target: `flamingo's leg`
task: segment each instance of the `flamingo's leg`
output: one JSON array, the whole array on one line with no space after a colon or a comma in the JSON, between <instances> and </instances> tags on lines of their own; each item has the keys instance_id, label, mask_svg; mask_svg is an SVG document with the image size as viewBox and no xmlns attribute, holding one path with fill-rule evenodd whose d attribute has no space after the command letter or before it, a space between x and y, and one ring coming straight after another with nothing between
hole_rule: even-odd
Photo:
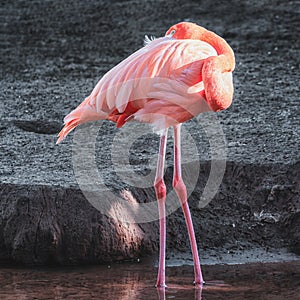
<instances>
[{"instance_id":1,"label":"flamingo's leg","mask_svg":"<svg viewBox=\"0 0 300 300\"><path fill-rule=\"evenodd\" d=\"M176 192L181 203L188 231L192 252L194 264L195 282L194 282L196 286L202 286L204 282L203 279L200 264L197 246L193 225L191 216L190 211L187 200L187 194L186 187L182 179L181 168L181 151L180 136L181 124L174 127L174 165L173 182L173 186Z\"/></svg>"},{"instance_id":2,"label":"flamingo's leg","mask_svg":"<svg viewBox=\"0 0 300 300\"><path fill-rule=\"evenodd\" d=\"M156 285L156 287L165 287L165 263L166 241L166 213L165 209L166 193L166 186L163 178L164 172L164 166L166 150L167 136L168 129L165 129L160 139L160 143L156 175L154 185L155 190L158 203L159 216L160 220L160 245L159 264L158 275Z\"/></svg>"}]
</instances>

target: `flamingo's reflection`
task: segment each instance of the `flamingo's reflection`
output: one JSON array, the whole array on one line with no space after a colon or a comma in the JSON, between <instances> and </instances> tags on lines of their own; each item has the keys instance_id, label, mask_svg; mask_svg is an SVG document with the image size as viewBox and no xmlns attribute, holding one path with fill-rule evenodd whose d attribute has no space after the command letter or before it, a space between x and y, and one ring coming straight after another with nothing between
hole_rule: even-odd
<instances>
[{"instance_id":1,"label":"flamingo's reflection","mask_svg":"<svg viewBox=\"0 0 300 300\"><path fill-rule=\"evenodd\" d=\"M157 287L158 300L166 300L166 287L159 287L158 289ZM202 298L202 293L203 287L201 286L197 287L195 287L194 298L194 300L201 300Z\"/></svg>"}]
</instances>

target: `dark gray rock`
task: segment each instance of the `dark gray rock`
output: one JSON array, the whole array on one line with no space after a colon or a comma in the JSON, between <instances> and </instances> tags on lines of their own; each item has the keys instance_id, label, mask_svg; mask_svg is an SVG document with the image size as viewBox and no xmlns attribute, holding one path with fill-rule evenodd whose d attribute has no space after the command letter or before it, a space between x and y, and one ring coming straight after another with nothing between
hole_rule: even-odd
<instances>
[{"instance_id":1,"label":"dark gray rock","mask_svg":"<svg viewBox=\"0 0 300 300\"><path fill-rule=\"evenodd\" d=\"M1 239L0 257L2 263L12 260L18 263L33 264L71 264L108 262L115 260L133 259L141 255L141 252L150 253L154 251L155 243L149 243L149 233L146 237L143 229L137 224L126 224L118 222L100 213L89 204L78 189L71 189L55 188L48 186L35 186L5 184L1 186L0 203L1 221L0 225Z\"/></svg>"},{"instance_id":2,"label":"dark gray rock","mask_svg":"<svg viewBox=\"0 0 300 300\"><path fill-rule=\"evenodd\" d=\"M221 136L220 147L211 148L210 142L218 138L218 132L209 137L211 115L204 115L199 123L192 121L185 125L184 143L191 137L197 151L187 147L185 157L188 168L200 161L200 174L190 199L195 227L200 247L213 250L220 254L230 251L242 251L253 248L274 249L286 248L299 254L299 112L298 93L299 71L298 38L295 33L298 27L297 5L292 1L288 3L270 1L184 1L135 1L131 2L81 1L16 1L4 1L0 11L1 24L0 35L0 80L1 84L0 103L0 258L2 263L15 262L29 264L67 264L94 263L135 258L158 250L158 221L139 224L119 223L96 210L83 195L76 180L72 135L60 146L55 145L56 135L64 116L88 95L100 77L118 62L143 45L144 34L160 36L174 23L188 19L215 31L229 41L236 54L237 65L234 73L235 91L234 101L229 110L216 114L225 135ZM158 150L158 137L149 131L132 143L128 156L128 164L114 167L111 150L118 133L113 124L105 121L93 125L98 127L96 165L105 180L105 187L118 195L126 190L139 203L152 202L155 196L152 187L139 188L123 180L121 174L134 174L142 180L153 171L153 156ZM219 191L211 202L201 210L197 207L210 172L210 161L214 154L221 155L224 148L227 152L227 169ZM186 252L189 248L183 217L179 210L168 217L168 251ZM166 174L166 180L170 191L172 171L170 166ZM172 165L172 149L167 152L168 166ZM118 136L120 146L127 143L126 136ZM115 206L115 214L124 213ZM222 140L224 136L226 140L225 148ZM185 178L190 184L191 178Z\"/></svg>"}]
</instances>

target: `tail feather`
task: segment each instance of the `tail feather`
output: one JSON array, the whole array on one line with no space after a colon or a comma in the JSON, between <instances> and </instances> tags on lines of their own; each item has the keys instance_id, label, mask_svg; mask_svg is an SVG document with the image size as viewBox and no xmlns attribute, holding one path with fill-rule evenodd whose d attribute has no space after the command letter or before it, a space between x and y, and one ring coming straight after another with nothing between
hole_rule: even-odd
<instances>
[{"instance_id":1,"label":"tail feather","mask_svg":"<svg viewBox=\"0 0 300 300\"><path fill-rule=\"evenodd\" d=\"M60 132L59 131L58 137L59 137L56 143L57 144L58 144L65 139L65 138L74 128L80 124L79 119L80 118L74 118L67 122Z\"/></svg>"},{"instance_id":2,"label":"tail feather","mask_svg":"<svg viewBox=\"0 0 300 300\"><path fill-rule=\"evenodd\" d=\"M106 119L108 115L107 113L101 111L97 112L94 107L91 106L89 102L89 97L88 97L74 110L70 113L64 118L64 124L65 124L61 131L59 132L58 137L59 137L56 143L57 144L59 144L74 128L80 124L87 122L98 120Z\"/></svg>"}]
</instances>

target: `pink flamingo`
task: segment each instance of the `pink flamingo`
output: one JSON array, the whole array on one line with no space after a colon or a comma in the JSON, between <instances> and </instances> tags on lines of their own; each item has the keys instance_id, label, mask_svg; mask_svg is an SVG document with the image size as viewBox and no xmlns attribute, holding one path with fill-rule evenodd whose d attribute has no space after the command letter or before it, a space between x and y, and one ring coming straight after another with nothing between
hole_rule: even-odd
<instances>
[{"instance_id":1,"label":"pink flamingo","mask_svg":"<svg viewBox=\"0 0 300 300\"><path fill-rule=\"evenodd\" d=\"M201 287L204 283L201 271L196 241L191 216L187 200L186 187L182 179L181 171L180 124L207 110L219 111L228 108L232 102L233 92L232 72L235 66L235 60L233 51L226 41L214 33L193 23L187 22L182 22L171 27L163 37L152 40L146 38L146 45L131 55L105 74L88 97L74 110L64 118L65 125L59 134L58 143L62 141L70 131L80 124L91 121L105 119L116 122L116 126L120 127L131 120L149 123L161 133L156 175L154 185L157 197L160 221L160 249L158 274L156 287L165 287L166 214L165 208L166 194L166 186L163 179L167 134L169 126L174 128L174 163L173 186L181 203L187 226L194 261L195 285Z\"/></svg>"}]
</instances>

